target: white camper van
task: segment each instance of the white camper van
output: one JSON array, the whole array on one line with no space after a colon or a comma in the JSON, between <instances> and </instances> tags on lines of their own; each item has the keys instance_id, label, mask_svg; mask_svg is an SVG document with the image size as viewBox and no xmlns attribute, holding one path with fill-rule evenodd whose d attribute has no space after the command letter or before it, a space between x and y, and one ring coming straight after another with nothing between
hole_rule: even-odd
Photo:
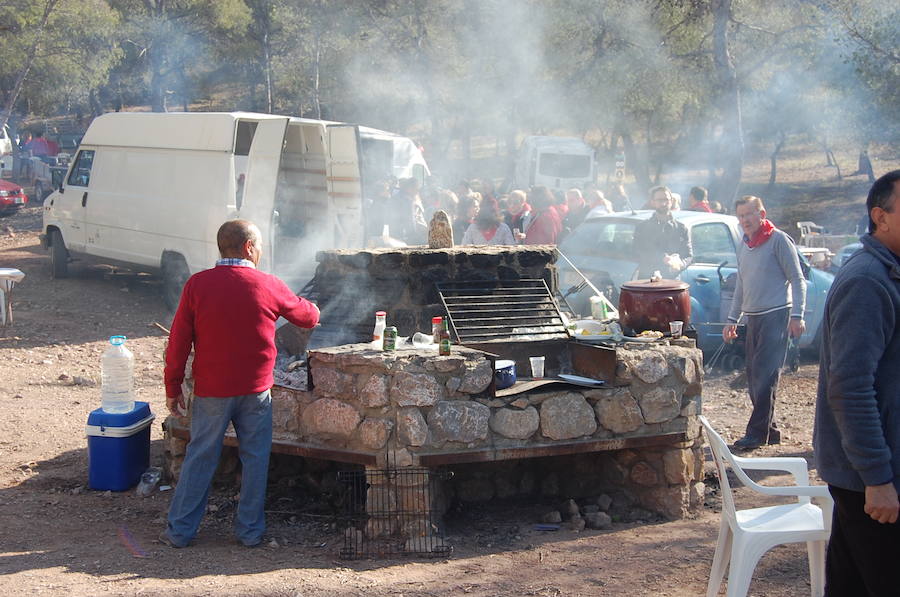
<instances>
[{"instance_id":1,"label":"white camper van","mask_svg":"<svg viewBox=\"0 0 900 597\"><path fill-rule=\"evenodd\" d=\"M184 282L191 273L214 266L218 253L214 237L222 222L239 217L255 222L262 232L264 247L261 269L276 273L297 289L314 274L316 249L364 247L364 221L361 194L365 173L361 167L361 148L366 142L360 126L274 115L237 113L113 113L100 116L91 123L60 187L44 200L43 241L50 251L53 277L66 277L70 260L96 261L162 274L168 306L176 306ZM382 142L376 145L384 155L396 144L408 151L411 140L369 128L367 135L378 135ZM404 171L428 172L420 153L410 159ZM368 175L390 177L397 169L393 152L386 172L372 172Z\"/></svg>"},{"instance_id":2,"label":"white camper van","mask_svg":"<svg viewBox=\"0 0 900 597\"><path fill-rule=\"evenodd\" d=\"M545 186L553 190L564 191L573 187L582 188L585 183L596 181L596 162L594 149L579 138L545 136L527 136L523 141L516 158L514 182L515 188L527 189L533 186Z\"/></svg>"}]
</instances>

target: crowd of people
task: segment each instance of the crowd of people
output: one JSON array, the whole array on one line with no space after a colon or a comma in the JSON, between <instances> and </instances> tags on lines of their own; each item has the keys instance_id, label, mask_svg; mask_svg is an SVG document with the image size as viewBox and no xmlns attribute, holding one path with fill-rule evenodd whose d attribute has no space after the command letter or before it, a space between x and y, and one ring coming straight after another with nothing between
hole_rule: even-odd
<instances>
[{"instance_id":1,"label":"crowd of people","mask_svg":"<svg viewBox=\"0 0 900 597\"><path fill-rule=\"evenodd\" d=\"M428 186L423 189L417 179L405 178L395 183L380 181L370 189L366 203L369 237L388 236L411 245L425 244L428 236L428 222L438 210L444 211L452 225L454 244L461 245L557 244L587 218L634 209L623 184L613 184L604 192L592 183L563 192L537 185L527 190L515 189L500 193L491 180L461 180L451 188ZM726 213L719 202L710 202L706 188L696 186L690 190L688 207L681 208L681 196L665 187L654 187L642 209L656 209L652 201L655 191L665 189L671 211L682 209L698 211Z\"/></svg>"}]
</instances>

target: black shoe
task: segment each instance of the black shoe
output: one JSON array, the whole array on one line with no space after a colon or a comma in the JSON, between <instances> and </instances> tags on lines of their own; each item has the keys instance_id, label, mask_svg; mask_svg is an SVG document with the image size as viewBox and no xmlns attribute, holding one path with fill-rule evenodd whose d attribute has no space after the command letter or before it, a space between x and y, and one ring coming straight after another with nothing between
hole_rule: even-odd
<instances>
[{"instance_id":1,"label":"black shoe","mask_svg":"<svg viewBox=\"0 0 900 597\"><path fill-rule=\"evenodd\" d=\"M769 431L767 442L768 445L777 445L781 443L781 435L780 431L776 429L773 429Z\"/></svg>"},{"instance_id":2,"label":"black shoe","mask_svg":"<svg viewBox=\"0 0 900 597\"><path fill-rule=\"evenodd\" d=\"M734 442L732 447L737 450L746 451L757 449L765 444L765 442L761 440L747 436L746 436Z\"/></svg>"}]
</instances>

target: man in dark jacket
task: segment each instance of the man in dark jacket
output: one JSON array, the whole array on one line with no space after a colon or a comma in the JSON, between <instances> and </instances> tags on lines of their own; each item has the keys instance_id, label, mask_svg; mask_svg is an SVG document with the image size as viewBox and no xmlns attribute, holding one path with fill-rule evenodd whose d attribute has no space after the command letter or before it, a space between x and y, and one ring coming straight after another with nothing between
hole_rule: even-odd
<instances>
[{"instance_id":1,"label":"man in dark jacket","mask_svg":"<svg viewBox=\"0 0 900 597\"><path fill-rule=\"evenodd\" d=\"M820 476L828 483L835 505L826 566L826 595L831 597L864 595L873 596L897 595L900 590L900 525L898 521L900 478L900 380L900 232L900 170L894 170L876 181L868 194L869 233L860 239L864 247L847 260L838 272L827 297L824 315L814 439L815 458Z\"/></svg>"},{"instance_id":2,"label":"man in dark jacket","mask_svg":"<svg viewBox=\"0 0 900 597\"><path fill-rule=\"evenodd\" d=\"M634 239L634 247L639 259L639 278L650 278L655 271L659 271L663 278L672 279L676 278L682 270L688 266L692 257L692 248L688 230L684 224L675 220L672 214L672 192L665 186L651 188L649 206L655 212L647 219L640 222L635 226Z\"/></svg>"}]
</instances>

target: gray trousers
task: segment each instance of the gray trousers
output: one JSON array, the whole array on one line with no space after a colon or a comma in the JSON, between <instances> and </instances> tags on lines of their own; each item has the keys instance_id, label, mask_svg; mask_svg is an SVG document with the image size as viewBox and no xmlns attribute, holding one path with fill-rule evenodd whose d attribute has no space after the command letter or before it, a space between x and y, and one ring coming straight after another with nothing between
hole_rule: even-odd
<instances>
[{"instance_id":1,"label":"gray trousers","mask_svg":"<svg viewBox=\"0 0 900 597\"><path fill-rule=\"evenodd\" d=\"M780 372L785 360L788 341L788 326L790 307L761 315L746 315L746 370L750 397L753 410L746 428L746 436L765 442L770 436L779 434L774 418L775 395L780 376Z\"/></svg>"}]
</instances>

